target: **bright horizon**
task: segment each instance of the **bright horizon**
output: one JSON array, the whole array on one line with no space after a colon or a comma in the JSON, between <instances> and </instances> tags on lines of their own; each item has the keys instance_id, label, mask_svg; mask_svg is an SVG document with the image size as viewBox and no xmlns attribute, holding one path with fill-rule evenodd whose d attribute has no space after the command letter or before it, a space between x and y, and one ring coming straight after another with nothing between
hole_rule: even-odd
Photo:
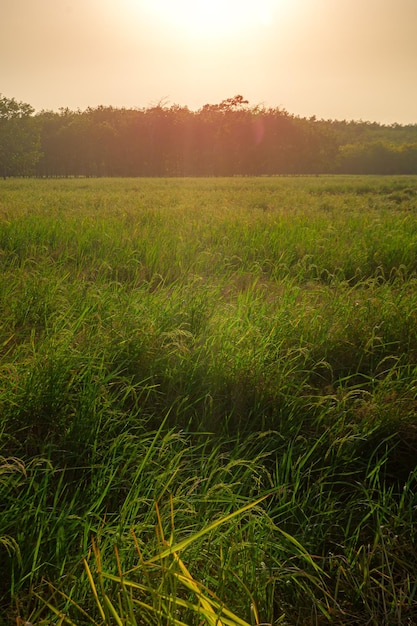
<instances>
[{"instance_id":1,"label":"bright horizon","mask_svg":"<svg viewBox=\"0 0 417 626\"><path fill-rule=\"evenodd\" d=\"M31 104L37 110L84 109L101 105L130 108L145 108L162 101L196 110L208 103L214 104L240 93L253 106L258 104L285 109L291 114L322 119L366 120L382 123L417 124L417 0L306 0L37 0L4 0L0 25L0 94Z\"/></svg>"}]
</instances>

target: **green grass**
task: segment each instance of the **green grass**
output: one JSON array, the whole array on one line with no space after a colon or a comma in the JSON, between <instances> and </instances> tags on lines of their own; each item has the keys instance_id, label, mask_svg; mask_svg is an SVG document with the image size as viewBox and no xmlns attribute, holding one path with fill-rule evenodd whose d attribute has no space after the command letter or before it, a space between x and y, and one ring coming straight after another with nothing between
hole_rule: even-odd
<instances>
[{"instance_id":1,"label":"green grass","mask_svg":"<svg viewBox=\"0 0 417 626\"><path fill-rule=\"evenodd\" d=\"M308 178L0 180L0 624L43 624L412 624L417 618L416 500L417 385L417 179L410 177L312 177Z\"/></svg>"}]
</instances>

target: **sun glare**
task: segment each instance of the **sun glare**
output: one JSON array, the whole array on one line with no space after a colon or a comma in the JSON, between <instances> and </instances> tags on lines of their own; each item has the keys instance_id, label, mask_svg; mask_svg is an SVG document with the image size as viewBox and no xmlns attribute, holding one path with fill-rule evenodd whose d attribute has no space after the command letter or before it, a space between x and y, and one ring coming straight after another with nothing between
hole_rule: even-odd
<instances>
[{"instance_id":1,"label":"sun glare","mask_svg":"<svg viewBox=\"0 0 417 626\"><path fill-rule=\"evenodd\" d=\"M147 0L146 9L153 17L163 22L173 30L188 36L197 37L213 38L238 34L244 31L268 25L272 19L273 0ZM141 6L146 6L144 1Z\"/></svg>"}]
</instances>

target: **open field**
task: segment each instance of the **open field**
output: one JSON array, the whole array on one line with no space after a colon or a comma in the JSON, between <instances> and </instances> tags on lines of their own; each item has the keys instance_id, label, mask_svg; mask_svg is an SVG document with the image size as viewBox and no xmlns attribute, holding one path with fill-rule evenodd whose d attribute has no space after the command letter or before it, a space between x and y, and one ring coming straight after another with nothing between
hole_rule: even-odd
<instances>
[{"instance_id":1,"label":"open field","mask_svg":"<svg viewBox=\"0 0 417 626\"><path fill-rule=\"evenodd\" d=\"M0 624L217 624L417 624L417 188L417 177L322 177L301 178L0 180Z\"/></svg>"}]
</instances>

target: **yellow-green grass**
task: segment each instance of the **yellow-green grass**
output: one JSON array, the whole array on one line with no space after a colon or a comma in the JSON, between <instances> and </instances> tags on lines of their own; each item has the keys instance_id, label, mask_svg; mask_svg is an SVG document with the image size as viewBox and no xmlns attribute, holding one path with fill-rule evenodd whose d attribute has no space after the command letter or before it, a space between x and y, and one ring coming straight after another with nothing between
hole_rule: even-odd
<instances>
[{"instance_id":1,"label":"yellow-green grass","mask_svg":"<svg viewBox=\"0 0 417 626\"><path fill-rule=\"evenodd\" d=\"M5 623L194 624L234 623L265 624L400 624L417 619L417 567L414 522L416 512L417 380L417 177L311 177L307 178L7 180L0 183L0 611Z\"/></svg>"}]
</instances>

